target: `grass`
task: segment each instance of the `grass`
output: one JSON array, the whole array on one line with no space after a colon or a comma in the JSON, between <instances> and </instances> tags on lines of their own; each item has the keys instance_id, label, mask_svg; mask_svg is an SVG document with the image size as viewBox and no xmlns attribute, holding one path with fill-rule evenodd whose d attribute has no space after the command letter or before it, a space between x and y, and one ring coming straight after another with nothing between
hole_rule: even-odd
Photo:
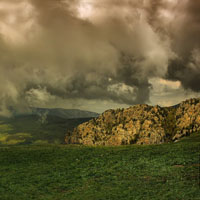
<instances>
[{"instance_id":1,"label":"grass","mask_svg":"<svg viewBox=\"0 0 200 200\"><path fill-rule=\"evenodd\" d=\"M140 146L135 145L116 147L88 147L72 145L46 145L44 146L38 145L4 146L0 148L0 200L64 200L122 200L158 200L196 200L200 199L199 171L200 143L200 134L195 134L190 137L184 139L179 142L160 145Z\"/></svg>"}]
</instances>

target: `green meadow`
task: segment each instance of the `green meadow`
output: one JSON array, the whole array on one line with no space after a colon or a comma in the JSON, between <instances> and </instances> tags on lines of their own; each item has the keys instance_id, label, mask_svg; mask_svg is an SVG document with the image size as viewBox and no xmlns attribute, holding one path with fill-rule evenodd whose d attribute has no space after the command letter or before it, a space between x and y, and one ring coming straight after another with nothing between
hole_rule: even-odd
<instances>
[{"instance_id":1,"label":"green meadow","mask_svg":"<svg viewBox=\"0 0 200 200\"><path fill-rule=\"evenodd\" d=\"M200 158L200 134L193 134L192 136L185 138L178 142L159 145L141 146L136 145L115 147L89 147L74 145L38 145L34 144L28 145L4 145L0 147L0 200L102 200L142 200L165 200L200 200L199 160ZM9 129L9 126L4 128Z\"/></svg>"}]
</instances>

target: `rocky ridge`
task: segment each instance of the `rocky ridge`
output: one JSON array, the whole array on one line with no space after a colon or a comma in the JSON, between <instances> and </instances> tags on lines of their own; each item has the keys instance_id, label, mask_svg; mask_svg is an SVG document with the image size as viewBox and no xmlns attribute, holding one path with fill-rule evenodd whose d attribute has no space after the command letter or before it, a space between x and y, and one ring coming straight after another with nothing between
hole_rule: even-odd
<instances>
[{"instance_id":1,"label":"rocky ridge","mask_svg":"<svg viewBox=\"0 0 200 200\"><path fill-rule=\"evenodd\" d=\"M200 131L200 99L194 98L185 101L175 106L170 107L150 106L145 104L137 105L130 107L126 109L108 110L106 111L97 118L91 120L80 125L76 128L71 133L66 136L65 141L68 144L100 145L117 145L140 144L159 144L171 141L175 141L182 137L192 134L192 133Z\"/></svg>"}]
</instances>

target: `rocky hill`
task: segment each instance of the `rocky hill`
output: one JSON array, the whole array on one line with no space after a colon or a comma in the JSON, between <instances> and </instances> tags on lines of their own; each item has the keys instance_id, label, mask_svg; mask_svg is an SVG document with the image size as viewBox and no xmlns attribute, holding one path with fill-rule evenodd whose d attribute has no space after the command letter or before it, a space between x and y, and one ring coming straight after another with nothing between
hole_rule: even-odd
<instances>
[{"instance_id":1,"label":"rocky hill","mask_svg":"<svg viewBox=\"0 0 200 200\"><path fill-rule=\"evenodd\" d=\"M139 144L159 144L171 141L175 141L184 136L190 135L190 134L195 132L200 131L200 99L189 99L175 106L170 107L166 107L143 105L137 105L130 107L126 109L108 110L106 111L98 117L80 125L72 131L74 132L67 135L65 140L67 144L101 145L116 145Z\"/></svg>"}]
</instances>

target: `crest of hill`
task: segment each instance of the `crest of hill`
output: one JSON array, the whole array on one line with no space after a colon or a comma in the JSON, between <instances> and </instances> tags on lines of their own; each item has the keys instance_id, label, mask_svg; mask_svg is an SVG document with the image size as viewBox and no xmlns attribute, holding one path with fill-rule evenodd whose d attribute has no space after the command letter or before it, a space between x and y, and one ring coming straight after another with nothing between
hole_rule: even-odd
<instances>
[{"instance_id":1,"label":"crest of hill","mask_svg":"<svg viewBox=\"0 0 200 200\"><path fill-rule=\"evenodd\" d=\"M91 120L80 125L74 129L72 133L67 135L65 140L67 144L101 145L117 145L140 144L159 144L171 141L175 141L182 137L187 136L195 132L200 131L200 98L187 99L189 100L184 101L177 105L169 107L151 106L145 104L141 104L130 107L126 109L107 110L97 118Z\"/></svg>"}]
</instances>

